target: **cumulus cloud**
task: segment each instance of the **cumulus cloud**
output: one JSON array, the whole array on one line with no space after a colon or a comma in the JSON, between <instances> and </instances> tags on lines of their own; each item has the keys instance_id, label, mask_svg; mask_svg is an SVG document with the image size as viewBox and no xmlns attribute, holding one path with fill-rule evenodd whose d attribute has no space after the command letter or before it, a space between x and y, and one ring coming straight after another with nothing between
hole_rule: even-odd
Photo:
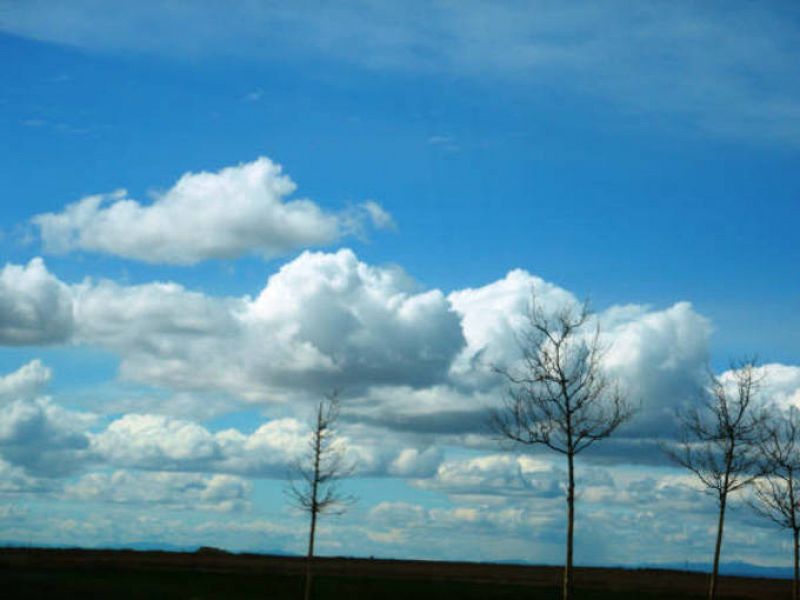
<instances>
[{"instance_id":1,"label":"cumulus cloud","mask_svg":"<svg viewBox=\"0 0 800 600\"><path fill-rule=\"evenodd\" d=\"M124 470L118 470L111 473L93 473L82 476L78 481L65 487L63 496L69 499L125 504L154 504L163 505L171 508L227 512L247 508L252 485L242 478L228 475L204 475L188 473L158 472L135 472Z\"/></svg>"},{"instance_id":2,"label":"cumulus cloud","mask_svg":"<svg viewBox=\"0 0 800 600\"><path fill-rule=\"evenodd\" d=\"M273 332L275 338L286 341L295 350L291 361L280 361L279 368L297 371L297 365L306 365L329 385L355 385L372 382L409 384L416 387L439 381L447 371L454 355L464 344L459 320L440 290L420 292L414 282L399 268L372 267L362 262L348 249L331 254L306 252L273 275L260 295L249 305L246 319L251 328L259 333Z\"/></svg>"},{"instance_id":3,"label":"cumulus cloud","mask_svg":"<svg viewBox=\"0 0 800 600\"><path fill-rule=\"evenodd\" d=\"M708 320L696 312L688 302L680 302L664 310L652 311L640 306L615 307L600 315L604 334L603 340L608 349L605 358L605 366L612 376L618 377L631 400L639 405L640 411L624 430L625 434L650 435L671 435L674 431L675 409L684 404L696 402L707 382L711 326Z\"/></svg>"},{"instance_id":4,"label":"cumulus cloud","mask_svg":"<svg viewBox=\"0 0 800 600\"><path fill-rule=\"evenodd\" d=\"M367 532L370 539L386 544L406 544L414 539L425 538L425 543L435 543L435 539L452 539L452 531L459 531L462 536L471 538L475 536L524 536L528 541L537 540L558 531L561 525L558 517L550 512L544 512L520 506L501 507L474 505L457 505L446 508L431 508L416 504L388 501L379 503L370 510L367 518L370 525L379 529Z\"/></svg>"},{"instance_id":5,"label":"cumulus cloud","mask_svg":"<svg viewBox=\"0 0 800 600\"><path fill-rule=\"evenodd\" d=\"M455 311L459 314L467 343L464 350L453 366L453 378L472 378L476 384L480 381L494 385L497 379L488 372L493 365L505 365L519 358L519 348L516 335L525 324L532 297L543 311L552 311L564 305L576 304L577 300L574 295L521 269L516 269L509 272L504 278L481 287L454 291L447 297Z\"/></svg>"},{"instance_id":6,"label":"cumulus cloud","mask_svg":"<svg viewBox=\"0 0 800 600\"><path fill-rule=\"evenodd\" d=\"M87 459L89 442L87 430L95 422L92 415L66 409L40 394L51 379L51 371L38 360L34 360L15 371L0 378L0 459L34 477L59 477L73 472Z\"/></svg>"},{"instance_id":7,"label":"cumulus cloud","mask_svg":"<svg viewBox=\"0 0 800 600\"><path fill-rule=\"evenodd\" d=\"M141 415L133 414L124 416L114 421L103 431L93 436L92 441L93 452L111 463L123 466L136 466L141 468L162 469L180 467L183 471L205 466L213 459L219 456L219 447L213 435L203 427L191 422L155 415Z\"/></svg>"},{"instance_id":8,"label":"cumulus cloud","mask_svg":"<svg viewBox=\"0 0 800 600\"><path fill-rule=\"evenodd\" d=\"M128 286L108 281L87 281L69 286L57 280L38 259L23 267L8 265L3 272L45 281L66 308L71 341L112 351L119 357L122 378L179 393L199 392L263 403L292 414L298 405L336 387L342 390L349 403L347 422L412 434L447 437L450 442L485 448L486 410L497 405L504 393L503 383L488 367L494 364L511 364L520 357L516 333L524 325L532 291L544 311L578 301L572 293L521 270L510 271L504 278L481 287L453 291L446 297L440 290L424 290L398 267L367 265L347 248L331 253L307 251L278 269L256 296L214 297L168 282ZM607 351L603 365L642 409L620 434L592 454L601 460L629 459L633 454L650 463L662 460L654 442L645 448L644 442L673 434L673 409L696 398L705 382L711 325L686 302L660 309L636 305L614 306L596 315ZM30 364L25 372L0 381L0 390L38 386L49 377L43 365ZM784 403L795 401L794 367L770 366L770 377L780 389L773 394ZM43 331L58 311L42 309L27 321L27 330ZM16 282L6 297L25 298L25 285ZM160 412L152 402L145 408L127 407L125 412Z\"/></svg>"},{"instance_id":9,"label":"cumulus cloud","mask_svg":"<svg viewBox=\"0 0 800 600\"><path fill-rule=\"evenodd\" d=\"M48 477L62 476L74 471L86 459L89 443L87 429L94 419L89 415L64 409L46 398L37 398L28 400L17 400L0 406L0 456L14 465L23 467L28 472L36 475Z\"/></svg>"},{"instance_id":10,"label":"cumulus cloud","mask_svg":"<svg viewBox=\"0 0 800 600\"><path fill-rule=\"evenodd\" d=\"M642 408L621 434L643 436L670 435L673 431L674 409L684 403L696 400L705 383L711 325L685 301L662 310L639 305L613 306L597 314L587 325L583 334L592 336L598 323L602 333L601 343L605 349L603 366L611 377L617 379L633 403ZM502 393L497 377L490 370L491 365L510 366L520 359L518 335L526 326L531 299L535 298L538 307L545 312L578 303L577 298L569 292L519 269L510 272L505 278L479 288L453 291L448 298L461 318L467 345L452 365L450 376L454 385L470 384L496 397ZM643 458L651 457L654 452L645 452ZM626 455L629 447L619 452Z\"/></svg>"},{"instance_id":11,"label":"cumulus cloud","mask_svg":"<svg viewBox=\"0 0 800 600\"><path fill-rule=\"evenodd\" d=\"M242 393L251 383L244 370L248 351L246 333L238 316L244 306L242 300L211 297L190 291L174 283L154 283L136 286L121 286L108 280L96 283L88 282L74 286L76 323L75 342L111 350L119 356L121 374L125 378L179 390L228 390Z\"/></svg>"},{"instance_id":12,"label":"cumulus cloud","mask_svg":"<svg viewBox=\"0 0 800 600\"><path fill-rule=\"evenodd\" d=\"M391 223L391 216L374 201L367 202L360 211L346 211L340 214L326 212L309 199L289 199L298 186L282 171L281 167L263 156L254 161L225 168L217 172L186 173L166 192L155 194L151 203L142 203L129 197L125 190L103 195L89 196L67 206L63 212L41 214L33 218L33 223L39 227L46 251L54 253L64 253L76 250L99 252L148 262L187 265L210 259L228 259L251 253L272 257L300 248L328 244L360 229L366 216L375 226L384 227Z\"/></svg>"},{"instance_id":13,"label":"cumulus cloud","mask_svg":"<svg viewBox=\"0 0 800 600\"><path fill-rule=\"evenodd\" d=\"M499 397L497 390L472 390L460 388L454 385L440 384L415 389L410 386L385 385L372 387L361 394L348 399L347 419L373 426L387 428L399 432L456 436L485 431L489 418L489 409L495 405Z\"/></svg>"},{"instance_id":14,"label":"cumulus cloud","mask_svg":"<svg viewBox=\"0 0 800 600\"><path fill-rule=\"evenodd\" d=\"M12 464L0 458L0 495L10 495L26 493L41 493L50 491L52 488L52 483L46 479L34 476L29 473L23 468Z\"/></svg>"},{"instance_id":15,"label":"cumulus cloud","mask_svg":"<svg viewBox=\"0 0 800 600\"><path fill-rule=\"evenodd\" d=\"M106 429L91 435L91 451L95 458L115 466L148 470L226 473L259 478L282 478L287 476L292 465L307 455L310 428L301 421L293 418L271 419L249 434L233 429L211 432L200 424L158 415L132 415L123 416L109 424ZM339 439L348 463L355 465L354 475L420 477L434 471L443 457L438 449L404 446L402 440L389 442L366 435L350 437L348 433L341 433Z\"/></svg>"},{"instance_id":16,"label":"cumulus cloud","mask_svg":"<svg viewBox=\"0 0 800 600\"><path fill-rule=\"evenodd\" d=\"M0 273L0 345L38 345L62 342L70 337L73 325L72 300L69 288L48 271L43 261L39 258L34 258L26 266L7 264Z\"/></svg>"},{"instance_id":17,"label":"cumulus cloud","mask_svg":"<svg viewBox=\"0 0 800 600\"><path fill-rule=\"evenodd\" d=\"M77 341L114 350L121 358L121 372L125 378L179 390L219 390L247 398L274 402L282 400L287 389L317 393L336 387L351 391L375 384L425 386L442 380L464 342L459 319L439 290L421 292L405 272L393 267L372 267L360 261L350 249L334 253L305 252L272 275L256 298L212 298L171 283L124 286L109 282L84 283L74 287Z\"/></svg>"},{"instance_id":18,"label":"cumulus cloud","mask_svg":"<svg viewBox=\"0 0 800 600\"><path fill-rule=\"evenodd\" d=\"M294 419L278 419L267 422L248 436L233 428L213 433L201 425L190 421L149 414L131 414L118 418L102 431L92 436L92 452L104 461L117 466L150 470L201 471L236 473L254 477L284 477L289 466L306 451L309 429L301 422Z\"/></svg>"},{"instance_id":19,"label":"cumulus cloud","mask_svg":"<svg viewBox=\"0 0 800 600\"><path fill-rule=\"evenodd\" d=\"M31 398L36 396L50 383L52 376L52 372L50 368L45 366L40 360L36 359L26 364L14 372L0 377L0 400L8 399Z\"/></svg>"},{"instance_id":20,"label":"cumulus cloud","mask_svg":"<svg viewBox=\"0 0 800 600\"><path fill-rule=\"evenodd\" d=\"M416 485L425 489L431 489L445 492L454 497L504 496L523 495L527 497L553 498L562 496L561 483L564 477L563 471L553 466L552 462L529 456L515 456L507 454L492 454L463 459L448 460L441 464L432 478L418 481Z\"/></svg>"},{"instance_id":21,"label":"cumulus cloud","mask_svg":"<svg viewBox=\"0 0 800 600\"><path fill-rule=\"evenodd\" d=\"M757 391L759 400L768 405L781 409L786 409L793 407L800 409L800 367L796 366L773 363L769 363L757 367L755 375L757 379ZM724 384L735 385L735 374L731 369L720 374L720 379Z\"/></svg>"}]
</instances>

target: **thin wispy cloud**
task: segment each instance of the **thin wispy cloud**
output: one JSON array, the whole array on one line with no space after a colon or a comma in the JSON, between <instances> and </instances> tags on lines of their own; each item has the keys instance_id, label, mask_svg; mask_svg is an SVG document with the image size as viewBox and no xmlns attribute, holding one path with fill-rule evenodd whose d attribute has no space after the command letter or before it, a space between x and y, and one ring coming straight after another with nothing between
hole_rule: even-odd
<instances>
[{"instance_id":1,"label":"thin wispy cloud","mask_svg":"<svg viewBox=\"0 0 800 600\"><path fill-rule=\"evenodd\" d=\"M360 1L335 4L228 3L200 2L185 4L78 1L67 3L41 0L3 5L2 31L106 52L151 53L179 58L202 56L278 61L309 58L338 61L367 69L460 75L476 81L534 89L542 85L593 97L627 114L666 115L715 136L795 145L800 143L800 86L796 83L794 51L800 40L797 12L791 7L738 2L719 7L688 2L643 4L628 2L566 4L543 2L435 2L422 5ZM151 35L140 35L146 26Z\"/></svg>"}]
</instances>

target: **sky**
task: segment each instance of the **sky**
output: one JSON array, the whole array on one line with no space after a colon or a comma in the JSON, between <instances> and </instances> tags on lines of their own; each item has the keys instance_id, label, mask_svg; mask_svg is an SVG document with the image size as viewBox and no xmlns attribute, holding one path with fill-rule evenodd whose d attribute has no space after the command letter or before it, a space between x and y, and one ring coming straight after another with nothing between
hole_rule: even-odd
<instances>
[{"instance_id":1,"label":"sky","mask_svg":"<svg viewBox=\"0 0 800 600\"><path fill-rule=\"evenodd\" d=\"M589 299L608 349L603 366L641 409L621 431L579 456L576 562L595 565L709 561L716 522L714 500L664 457L658 442L675 437L675 410L696 403L710 370L723 378L731 360L756 355L763 366L762 398L777 410L800 404L799 160L800 156L800 8L794 2L620 2L596 3L514 2L164 2L0 0L0 250L0 542L38 545L220 547L232 550L303 552L307 523L283 495L288 467L304 453L312 407L333 388L342 391L339 433L357 469L342 487L360 499L344 516L322 519L317 546L322 554L461 560L509 560L559 564L564 549L564 461L548 452L504 446L487 430L487 411L502 404L506 388L490 368L519 360L517 338L532 292L546 310ZM751 513L742 494L733 502L722 560L788 565L790 537Z\"/></svg>"}]
</instances>

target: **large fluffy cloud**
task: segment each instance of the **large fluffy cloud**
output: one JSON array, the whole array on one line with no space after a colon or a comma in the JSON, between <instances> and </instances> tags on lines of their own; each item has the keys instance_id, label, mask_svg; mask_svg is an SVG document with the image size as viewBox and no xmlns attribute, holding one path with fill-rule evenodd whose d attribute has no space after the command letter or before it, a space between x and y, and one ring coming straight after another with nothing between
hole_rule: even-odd
<instances>
[{"instance_id":1,"label":"large fluffy cloud","mask_svg":"<svg viewBox=\"0 0 800 600\"><path fill-rule=\"evenodd\" d=\"M287 199L296 191L296 185L279 166L263 156L254 161L223 169L215 173L204 172L184 174L172 188L156 195L151 203L143 204L131 198L122 190L110 194L89 196L67 206L63 212L37 215L32 221L40 228L45 247L49 252L62 253L74 250L96 251L153 263L190 264L212 258L234 258L250 252L273 257L298 248L327 244L359 229L366 218L378 227L392 223L389 216L377 203L369 202L358 208L338 214L326 212L309 199Z\"/></svg>"},{"instance_id":2,"label":"large fluffy cloud","mask_svg":"<svg viewBox=\"0 0 800 600\"><path fill-rule=\"evenodd\" d=\"M532 292L544 311L577 301L573 294L519 269L482 287L444 293L422 289L399 268L368 266L351 251L344 249L334 253L305 252L273 273L256 297L213 297L170 282L128 286L108 281L85 281L70 287L56 279L38 259L25 267L6 266L5 272L23 276L10 277L5 296L17 304L27 297L26 279L32 275L58 293L72 341L113 351L120 359L120 371L125 379L174 391L213 393L283 407L284 414L293 414L294 400L318 398L323 392L339 387L349 402L347 421L408 433L449 436L449 442L485 445L474 437L486 433L486 410L499 404L505 388L490 366L511 364L519 358L517 331L524 326ZM671 435L674 409L698 396L705 382L711 325L686 302L659 310L637 305L615 306L600 312L587 331L599 322L607 350L603 364L642 409L612 445L598 455L638 456L651 462L661 456L655 445L645 440ZM796 394L794 367L770 366L769 381L781 382L777 393L785 404ZM26 327L33 331L46 330L55 311L34 313ZM40 367L31 366L31 377L45 377Z\"/></svg>"},{"instance_id":3,"label":"large fluffy cloud","mask_svg":"<svg viewBox=\"0 0 800 600\"><path fill-rule=\"evenodd\" d=\"M674 410L685 403L695 402L707 382L707 371L710 358L708 351L711 328L709 321L694 311L690 303L682 302L662 311L650 311L638 306L619 307L608 310L600 317L605 333L604 342L607 346L605 365L611 375L619 378L632 401L639 405L640 409L635 421L625 430L628 434L635 432L639 435L671 434L675 419Z\"/></svg>"},{"instance_id":4,"label":"large fluffy cloud","mask_svg":"<svg viewBox=\"0 0 800 600\"><path fill-rule=\"evenodd\" d=\"M591 336L599 325L604 351L603 366L611 377L617 380L633 404L642 407L624 433L651 436L671 433L674 409L685 402L695 400L705 381L711 327L707 320L696 312L689 303L680 302L661 311L638 305L614 306L601 312L588 322L583 335ZM575 296L522 270L514 270L502 279L482 287L452 292L448 298L461 317L467 345L453 364L450 375L452 384L460 387L466 383L482 388L496 397L503 395L497 378L492 375L491 366L512 366L520 357L520 334L528 325L528 316L532 298L544 313L578 302Z\"/></svg>"},{"instance_id":5,"label":"large fluffy cloud","mask_svg":"<svg viewBox=\"0 0 800 600\"><path fill-rule=\"evenodd\" d=\"M463 352L453 366L454 379L482 377L484 381L492 366L504 366L519 357L518 333L524 326L533 300L540 309L547 311L554 310L566 304L574 304L578 301L572 294L521 269L515 269L507 274L504 278L481 287L454 291L447 298L461 318L467 345ZM494 382L494 378L489 378L489 382Z\"/></svg>"},{"instance_id":6,"label":"large fluffy cloud","mask_svg":"<svg viewBox=\"0 0 800 600\"><path fill-rule=\"evenodd\" d=\"M271 332L272 339L282 342L294 349L293 354L277 366L285 371L297 371L297 365L308 364L308 370L316 373L330 384L357 385L372 382L394 382L418 386L440 381L447 371L454 356L464 344L460 323L442 293L436 290L421 293L414 282L400 269L371 267L362 262L348 249L332 254L306 253L285 266L271 278L263 291L248 307L246 318L249 329L264 337Z\"/></svg>"},{"instance_id":7,"label":"large fluffy cloud","mask_svg":"<svg viewBox=\"0 0 800 600\"><path fill-rule=\"evenodd\" d=\"M71 294L67 286L49 272L40 258L34 258L26 266L7 264L0 273L0 345L39 345L65 341L71 334L73 322Z\"/></svg>"},{"instance_id":8,"label":"large fluffy cloud","mask_svg":"<svg viewBox=\"0 0 800 600\"><path fill-rule=\"evenodd\" d=\"M408 384L417 387L442 380L464 342L458 318L440 291L419 292L415 283L399 269L372 267L358 260L350 250L341 250L333 254L305 252L272 275L257 298L211 298L170 283L125 287L108 282L82 284L75 289L78 340L112 349L121 355L123 374L131 379L179 389L223 390L245 397L275 400L280 389L303 389L317 392L335 387L351 390L378 383Z\"/></svg>"}]
</instances>

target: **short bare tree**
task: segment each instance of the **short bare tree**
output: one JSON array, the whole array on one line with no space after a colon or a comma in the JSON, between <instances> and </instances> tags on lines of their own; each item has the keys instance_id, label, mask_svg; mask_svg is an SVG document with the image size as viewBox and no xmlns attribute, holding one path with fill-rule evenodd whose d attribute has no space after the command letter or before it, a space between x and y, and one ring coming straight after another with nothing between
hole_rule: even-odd
<instances>
[{"instance_id":1,"label":"short bare tree","mask_svg":"<svg viewBox=\"0 0 800 600\"><path fill-rule=\"evenodd\" d=\"M771 520L781 527L791 530L793 535L793 600L800 600L800 412L793 406L787 412L771 418L766 433L759 447L765 463L765 476L754 483L754 493L750 504L759 514Z\"/></svg>"},{"instance_id":2,"label":"short bare tree","mask_svg":"<svg viewBox=\"0 0 800 600\"><path fill-rule=\"evenodd\" d=\"M594 443L612 435L616 429L633 415L633 410L617 384L606 376L602 366L603 349L600 342L599 326L587 334L586 327L591 314L587 302L580 306L568 305L553 313L545 313L532 298L525 326L516 334L523 360L517 367L494 367L508 382L508 392L503 406L492 414L492 426L502 439L528 446L540 445L565 456L568 469L566 559L562 583L562 599L567 600L573 598L573 551L575 500L575 457Z\"/></svg>"},{"instance_id":3,"label":"short bare tree","mask_svg":"<svg viewBox=\"0 0 800 600\"><path fill-rule=\"evenodd\" d=\"M339 481L353 472L353 465L346 462L343 447L334 427L339 416L340 406L338 394L334 392L318 403L312 423L308 452L304 458L295 464L289 479L287 494L294 505L308 514L310 521L306 566L304 599L309 600L311 596L313 576L313 563L316 531L318 517L323 514L340 514L355 500L353 496L343 494L338 485Z\"/></svg>"},{"instance_id":4,"label":"short bare tree","mask_svg":"<svg viewBox=\"0 0 800 600\"><path fill-rule=\"evenodd\" d=\"M709 600L716 600L720 556L724 528L726 508L730 494L752 483L763 474L763 463L759 451L759 443L763 434L766 414L757 404L756 399L759 383L755 360L745 360L731 365L733 381L729 383L709 373L710 384L699 408L695 407L680 412L681 438L677 444L665 446L666 452L673 460L693 473L718 502L718 523L712 570L708 591Z\"/></svg>"}]
</instances>

